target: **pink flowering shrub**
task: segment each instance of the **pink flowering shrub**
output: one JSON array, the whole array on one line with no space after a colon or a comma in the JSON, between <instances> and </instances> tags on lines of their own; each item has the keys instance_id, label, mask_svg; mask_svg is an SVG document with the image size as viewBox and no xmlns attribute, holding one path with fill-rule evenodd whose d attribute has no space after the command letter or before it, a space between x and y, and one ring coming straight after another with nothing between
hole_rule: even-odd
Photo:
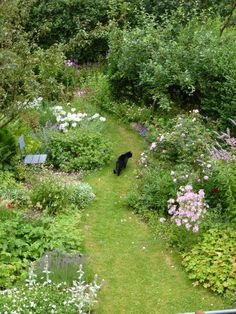
<instances>
[{"instance_id":1,"label":"pink flowering shrub","mask_svg":"<svg viewBox=\"0 0 236 314\"><path fill-rule=\"evenodd\" d=\"M177 226L184 225L187 230L191 230L194 232L199 232L199 227L200 221L204 216L207 210L208 206L205 202L204 197L204 190L199 190L198 193L193 192L193 189L191 185L187 185L184 187L180 187L176 200L174 199L168 199L168 213L173 216L171 219L175 222Z\"/></svg>"}]
</instances>

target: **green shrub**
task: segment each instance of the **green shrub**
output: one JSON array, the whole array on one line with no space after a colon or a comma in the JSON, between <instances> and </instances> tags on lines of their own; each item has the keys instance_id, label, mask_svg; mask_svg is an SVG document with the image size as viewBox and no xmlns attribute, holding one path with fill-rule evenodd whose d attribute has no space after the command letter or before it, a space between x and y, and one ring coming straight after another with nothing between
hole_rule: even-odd
<instances>
[{"instance_id":1,"label":"green shrub","mask_svg":"<svg viewBox=\"0 0 236 314\"><path fill-rule=\"evenodd\" d=\"M218 229L211 229L205 234L202 242L197 245L188 253L183 255L183 264L189 274L190 279L194 280L194 285L202 284L206 288L208 288L220 294L227 292L231 292L234 293L236 288L236 248L235 244L236 240L236 231L229 227L225 228Z\"/></svg>"},{"instance_id":2,"label":"green shrub","mask_svg":"<svg viewBox=\"0 0 236 314\"><path fill-rule=\"evenodd\" d=\"M0 78L1 86L0 91L2 96L0 100L0 107L1 119L0 128L8 124L17 117L20 112L24 111L27 104L29 105L34 99L40 96L45 100L49 100L65 98L72 95L72 91L77 81L76 70L65 66L65 57L62 51L62 47L58 45L53 46L45 50L39 48L28 39L27 35L22 28L22 21L25 17L23 12L19 12L16 2L1 2L0 18L1 22L0 35L2 46L0 58Z\"/></svg>"},{"instance_id":3,"label":"green shrub","mask_svg":"<svg viewBox=\"0 0 236 314\"><path fill-rule=\"evenodd\" d=\"M4 128L5 129L0 129L0 165L4 166L5 165L11 165L11 164L13 160L16 156L17 152L16 144L14 136L6 129Z\"/></svg>"},{"instance_id":4,"label":"green shrub","mask_svg":"<svg viewBox=\"0 0 236 314\"><path fill-rule=\"evenodd\" d=\"M73 192L70 199L71 199L72 203L81 208L82 208L88 205L95 197L95 195L92 190L91 186L87 183L81 183L83 182L79 183L75 186L74 187Z\"/></svg>"},{"instance_id":5,"label":"green shrub","mask_svg":"<svg viewBox=\"0 0 236 314\"><path fill-rule=\"evenodd\" d=\"M52 101L57 100L66 99L66 96L72 96L75 87L78 83L78 79L79 79L77 70L75 68L66 66L65 63L65 56L63 52L62 47L58 45L54 45L46 50L40 49L35 50L33 54L33 70L35 74L37 80L39 84L38 89L38 94L43 98L45 102L47 100Z\"/></svg>"},{"instance_id":6,"label":"green shrub","mask_svg":"<svg viewBox=\"0 0 236 314\"><path fill-rule=\"evenodd\" d=\"M33 208L36 208L40 210L46 210L50 214L56 214L64 210L70 206L70 200L71 190L64 184L60 182L55 182L54 178L47 178L40 180L36 186L34 186L30 193L30 199L32 203Z\"/></svg>"},{"instance_id":7,"label":"green shrub","mask_svg":"<svg viewBox=\"0 0 236 314\"><path fill-rule=\"evenodd\" d=\"M4 171L0 170L0 180L1 184L0 182L1 187L8 188L15 187L19 187L19 185L16 181L14 177L14 173L9 171Z\"/></svg>"},{"instance_id":8,"label":"green shrub","mask_svg":"<svg viewBox=\"0 0 236 314\"><path fill-rule=\"evenodd\" d=\"M218 161L213 165L211 174L209 176L209 180L204 184L206 192L206 198L211 208L216 208L221 214L223 219L225 219L228 221L235 222L236 220L236 160L230 162L222 161Z\"/></svg>"},{"instance_id":9,"label":"green shrub","mask_svg":"<svg viewBox=\"0 0 236 314\"><path fill-rule=\"evenodd\" d=\"M48 240L50 243L50 248L56 249L62 252L74 253L82 250L82 246L84 237L83 237L80 226L81 222L81 214L78 212L71 212L73 211L56 216L48 229L47 236Z\"/></svg>"},{"instance_id":10,"label":"green shrub","mask_svg":"<svg viewBox=\"0 0 236 314\"><path fill-rule=\"evenodd\" d=\"M70 172L76 170L92 170L101 167L109 161L111 157L111 143L105 138L103 134L96 133L88 130L87 132L81 130L76 131L71 131L63 134L54 132L50 134L49 158L54 166L64 171Z\"/></svg>"},{"instance_id":11,"label":"green shrub","mask_svg":"<svg viewBox=\"0 0 236 314\"><path fill-rule=\"evenodd\" d=\"M161 27L152 20L145 18L142 27L119 29L114 29L110 36L110 48L108 56L109 66L109 76L113 90L118 90L120 95L142 98L153 102L155 106L168 110L173 108L173 104L177 104L185 109L198 107L210 116L219 117L226 122L227 118L236 116L234 95L236 90L235 79L235 60L233 53L235 49L234 30L229 30L220 38L221 21L217 19L213 20L207 20L196 18L191 19L185 26L174 27L176 23L175 18L166 22L165 26Z\"/></svg>"},{"instance_id":12,"label":"green shrub","mask_svg":"<svg viewBox=\"0 0 236 314\"><path fill-rule=\"evenodd\" d=\"M28 267L29 261L38 258L48 246L46 239L45 228L46 226L39 221L30 221L21 215L14 212L12 212L7 215L3 215L5 211L1 210L0 237L1 248L0 267L1 270L0 275L0 286L5 287L16 281L22 273L22 271ZM49 228L48 224L47 228Z\"/></svg>"},{"instance_id":13,"label":"green shrub","mask_svg":"<svg viewBox=\"0 0 236 314\"><path fill-rule=\"evenodd\" d=\"M9 287L20 278L25 277L25 272L30 262L38 259L44 252L56 249L60 251L71 252L80 251L81 249L83 239L79 225L80 225L80 214L76 213L72 215L67 214L53 218L29 218L35 214L29 212L24 214L14 211L5 210L1 209L0 214L0 247L1 251L0 260L0 287Z\"/></svg>"},{"instance_id":14,"label":"green shrub","mask_svg":"<svg viewBox=\"0 0 236 314\"><path fill-rule=\"evenodd\" d=\"M100 71L102 70L100 70L95 67L94 67L90 69L86 69L86 71L84 80L81 85L83 90L87 91L86 96L86 100L82 99L82 102L84 102L88 103L94 107L95 106L102 108L103 110L110 111L111 104L112 100L109 81L108 80L107 76ZM79 101L79 99L76 100ZM87 113L87 108L86 111Z\"/></svg>"},{"instance_id":15,"label":"green shrub","mask_svg":"<svg viewBox=\"0 0 236 314\"><path fill-rule=\"evenodd\" d=\"M168 205L167 201L171 198L175 197L177 190L176 184L174 183L169 170L164 169L157 166L153 166L155 167L151 167L145 172L139 187L138 190L130 194L129 199L129 204L136 212L141 213L146 210L156 211L160 214L167 214L167 205Z\"/></svg>"},{"instance_id":16,"label":"green shrub","mask_svg":"<svg viewBox=\"0 0 236 314\"><path fill-rule=\"evenodd\" d=\"M154 155L159 159L164 160L168 160L177 163L185 164L189 166L199 167L199 160L203 154L205 156L209 155L209 150L211 143L213 143L210 132L203 123L202 117L196 112L190 112L189 114L183 115L179 115L175 118L171 120L171 126L168 131L160 132L153 131L156 135L156 139L155 141L156 147L154 150Z\"/></svg>"},{"instance_id":17,"label":"green shrub","mask_svg":"<svg viewBox=\"0 0 236 314\"><path fill-rule=\"evenodd\" d=\"M62 0L52 3L45 0L41 1L37 0L21 0L18 5L20 9L26 11L23 23L25 29L32 39L38 43L42 48L47 48L58 42L65 44L68 55L75 60L88 61L93 61L98 59L107 50L106 37L106 30L103 25L107 23L107 16L108 2L99 0L95 2L91 0L86 1ZM52 22L52 16L54 17Z\"/></svg>"},{"instance_id":18,"label":"green shrub","mask_svg":"<svg viewBox=\"0 0 236 314\"><path fill-rule=\"evenodd\" d=\"M169 246L176 249L179 252L188 252L198 243L202 240L202 233L200 228L200 231L196 233L190 232L186 228L185 226L177 226L175 222L171 222L167 217L163 223L162 220L164 217L158 218L160 217L155 218L151 218L150 222L154 231L157 235L159 237L163 239L164 239L165 243Z\"/></svg>"}]
</instances>

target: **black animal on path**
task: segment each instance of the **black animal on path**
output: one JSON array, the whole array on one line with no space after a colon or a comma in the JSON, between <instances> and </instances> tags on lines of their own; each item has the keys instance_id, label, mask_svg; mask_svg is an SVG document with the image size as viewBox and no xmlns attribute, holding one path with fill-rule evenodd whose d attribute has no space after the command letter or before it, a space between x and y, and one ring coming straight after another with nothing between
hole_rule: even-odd
<instances>
[{"instance_id":1,"label":"black animal on path","mask_svg":"<svg viewBox=\"0 0 236 314\"><path fill-rule=\"evenodd\" d=\"M114 169L114 174L117 174L119 176L122 169L127 167L126 166L128 161L128 159L132 157L132 152L129 151L129 152L123 154L119 156L117 161L116 164L116 169Z\"/></svg>"}]
</instances>

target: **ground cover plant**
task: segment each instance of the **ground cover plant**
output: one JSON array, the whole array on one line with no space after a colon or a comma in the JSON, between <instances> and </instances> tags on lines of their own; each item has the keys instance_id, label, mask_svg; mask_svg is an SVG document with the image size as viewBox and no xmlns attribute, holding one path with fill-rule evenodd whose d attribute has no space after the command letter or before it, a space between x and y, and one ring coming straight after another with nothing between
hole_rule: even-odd
<instances>
[{"instance_id":1,"label":"ground cover plant","mask_svg":"<svg viewBox=\"0 0 236 314\"><path fill-rule=\"evenodd\" d=\"M235 260L236 256L235 247L235 229L230 227L223 228L212 228L205 234L202 242L194 247L190 252L185 254L183 260L183 265L185 266L190 278L194 281L194 285L203 284L204 288L208 288L221 294L226 292L234 293L236 285L235 276L236 269L235 268Z\"/></svg>"}]
</instances>

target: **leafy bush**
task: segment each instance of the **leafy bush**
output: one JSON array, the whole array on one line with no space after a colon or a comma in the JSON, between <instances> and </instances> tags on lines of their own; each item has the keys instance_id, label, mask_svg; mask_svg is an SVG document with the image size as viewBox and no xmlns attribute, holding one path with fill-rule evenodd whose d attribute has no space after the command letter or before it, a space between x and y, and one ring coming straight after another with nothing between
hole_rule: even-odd
<instances>
[{"instance_id":1,"label":"leafy bush","mask_svg":"<svg viewBox=\"0 0 236 314\"><path fill-rule=\"evenodd\" d=\"M1 221L0 226L0 247L1 251L0 262L0 287L6 287L10 286L20 278L25 276L25 271L28 266L29 262L38 259L45 251L49 251L55 249L70 252L81 250L82 238L81 231L79 226L80 222L80 216L77 212L75 215L65 215L54 218L38 218L36 219L30 218L34 214L30 212L24 215L18 212L1 209L0 214Z\"/></svg>"},{"instance_id":2,"label":"leafy bush","mask_svg":"<svg viewBox=\"0 0 236 314\"><path fill-rule=\"evenodd\" d=\"M229 162L223 161L219 161L214 164L213 168L208 180L204 184L206 188L206 197L210 207L215 208L221 213L222 217L228 221L235 222L236 220L236 210L235 206L236 202L236 160Z\"/></svg>"},{"instance_id":3,"label":"leafy bush","mask_svg":"<svg viewBox=\"0 0 236 314\"><path fill-rule=\"evenodd\" d=\"M140 185L137 192L133 192L129 197L129 204L136 212L141 213L145 210L149 209L150 210L155 211L161 214L167 214L168 206L168 200L176 195L177 188L168 170L156 166L150 168L145 172Z\"/></svg>"},{"instance_id":4,"label":"leafy bush","mask_svg":"<svg viewBox=\"0 0 236 314\"><path fill-rule=\"evenodd\" d=\"M50 214L56 214L70 206L70 200L71 190L64 184L60 182L55 182L54 178L48 178L40 180L30 193L30 199L32 203L33 208L41 210L46 210Z\"/></svg>"},{"instance_id":5,"label":"leafy bush","mask_svg":"<svg viewBox=\"0 0 236 314\"><path fill-rule=\"evenodd\" d=\"M45 226L41 221L29 221L21 215L14 212L8 213L8 215L4 215L4 211L2 209L1 211L0 237L1 248L0 267L1 271L0 280L0 286L4 287L8 286L17 280L18 277L22 274L22 270L27 268L29 261L38 258L48 246L44 227L49 228L49 225Z\"/></svg>"},{"instance_id":6,"label":"leafy bush","mask_svg":"<svg viewBox=\"0 0 236 314\"><path fill-rule=\"evenodd\" d=\"M234 30L229 30L220 38L221 23L218 19L205 21L198 18L191 19L186 26L179 26L178 31L174 32L173 27L177 21L169 20L163 28L159 26L149 18L143 21L143 26L131 29L127 28L123 30L114 29L110 37L110 48L108 57L109 65L109 75L112 86L119 91L119 95L136 96L151 100L163 109L173 109L173 102L186 109L193 108L197 106L210 116L219 117L224 121L231 116L236 116L234 96L236 87L235 82L235 60L232 54L235 49Z\"/></svg>"},{"instance_id":7,"label":"leafy bush","mask_svg":"<svg viewBox=\"0 0 236 314\"><path fill-rule=\"evenodd\" d=\"M145 214L148 215L149 223L152 227L157 236L163 239L167 245L175 249L179 251L177 252L188 252L197 244L202 240L202 236L203 232L201 227L199 232L196 233L190 232L186 228L185 226L178 226L173 222L171 222L168 218L160 217L152 217L151 218L149 214Z\"/></svg>"},{"instance_id":8,"label":"leafy bush","mask_svg":"<svg viewBox=\"0 0 236 314\"><path fill-rule=\"evenodd\" d=\"M61 46L56 45L51 47L46 50L40 49L35 50L33 56L34 65L33 70L36 76L38 82L40 83L38 91L39 95L43 97L44 100L49 100L51 101L61 99L65 99L67 95L71 96L75 87L78 82L78 74L77 70L72 67L65 66L65 56Z\"/></svg>"},{"instance_id":9,"label":"leafy bush","mask_svg":"<svg viewBox=\"0 0 236 314\"><path fill-rule=\"evenodd\" d=\"M47 237L50 243L49 249L56 249L62 252L66 252L73 253L81 251L83 242L83 236L80 228L81 220L81 216L79 212L72 212L72 211L57 216L54 218L47 233Z\"/></svg>"},{"instance_id":10,"label":"leafy bush","mask_svg":"<svg viewBox=\"0 0 236 314\"><path fill-rule=\"evenodd\" d=\"M198 166L200 156L204 155L209 155L209 149L212 142L210 131L206 127L203 123L202 117L198 113L196 110L186 115L179 115L175 118L171 120L171 127L166 131L162 132L152 131L157 136L153 144L153 146L155 142L155 147L153 148L154 154L157 158L164 160L169 160L175 163L184 163L190 166Z\"/></svg>"},{"instance_id":11,"label":"leafy bush","mask_svg":"<svg viewBox=\"0 0 236 314\"><path fill-rule=\"evenodd\" d=\"M95 195L92 190L91 186L87 183L82 183L82 182L78 184L74 187L73 195L72 193L71 197L72 198L70 198L73 203L81 208L82 208L88 205L95 197Z\"/></svg>"},{"instance_id":12,"label":"leafy bush","mask_svg":"<svg viewBox=\"0 0 236 314\"><path fill-rule=\"evenodd\" d=\"M1 119L0 128L8 124L14 119L36 98L40 96L47 100L60 99L72 95L72 90L77 82L76 70L65 66L65 57L62 51L62 47L58 45L53 46L45 50L38 48L38 46L29 41L29 38L22 28L22 22L26 17L25 12L26 6L20 13L16 1L1 2L0 18L1 22L0 35L2 46L0 58L1 69L0 74L0 80L1 86L0 91L2 95L0 102L0 107Z\"/></svg>"},{"instance_id":13,"label":"leafy bush","mask_svg":"<svg viewBox=\"0 0 236 314\"><path fill-rule=\"evenodd\" d=\"M17 152L16 144L14 136L6 129L4 128L5 129L0 129L0 163L2 166L6 165L10 165L12 161L16 156Z\"/></svg>"},{"instance_id":14,"label":"leafy bush","mask_svg":"<svg viewBox=\"0 0 236 314\"><path fill-rule=\"evenodd\" d=\"M0 170L0 177L1 187L7 188L14 187L19 187L19 183L17 183L14 177L14 176L13 172L8 171L4 171Z\"/></svg>"},{"instance_id":15,"label":"leafy bush","mask_svg":"<svg viewBox=\"0 0 236 314\"><path fill-rule=\"evenodd\" d=\"M230 292L234 293L236 288L236 249L235 245L236 239L236 231L229 227L225 228L218 229L216 228L210 230L205 234L202 242L194 247L190 252L183 255L183 264L189 274L190 279L194 280L194 285L202 284L205 288L209 288L217 293L222 294L226 292Z\"/></svg>"},{"instance_id":16,"label":"leafy bush","mask_svg":"<svg viewBox=\"0 0 236 314\"><path fill-rule=\"evenodd\" d=\"M106 30L103 25L107 23L107 13L108 5L107 1L88 1L60 0L59 2L51 3L45 0L41 1L37 0L21 0L18 5L20 9L26 11L23 23L25 29L32 39L38 43L42 48L47 48L58 42L63 43L66 47L67 52L72 59L83 61L94 61L107 50L106 37ZM54 17L52 22L52 16Z\"/></svg>"},{"instance_id":17,"label":"leafy bush","mask_svg":"<svg viewBox=\"0 0 236 314\"><path fill-rule=\"evenodd\" d=\"M64 171L69 172L75 170L90 170L95 169L101 167L109 161L111 157L111 143L100 134L88 130L87 132L81 130L76 131L71 131L62 135L62 133L50 133L49 157L53 165Z\"/></svg>"}]
</instances>

